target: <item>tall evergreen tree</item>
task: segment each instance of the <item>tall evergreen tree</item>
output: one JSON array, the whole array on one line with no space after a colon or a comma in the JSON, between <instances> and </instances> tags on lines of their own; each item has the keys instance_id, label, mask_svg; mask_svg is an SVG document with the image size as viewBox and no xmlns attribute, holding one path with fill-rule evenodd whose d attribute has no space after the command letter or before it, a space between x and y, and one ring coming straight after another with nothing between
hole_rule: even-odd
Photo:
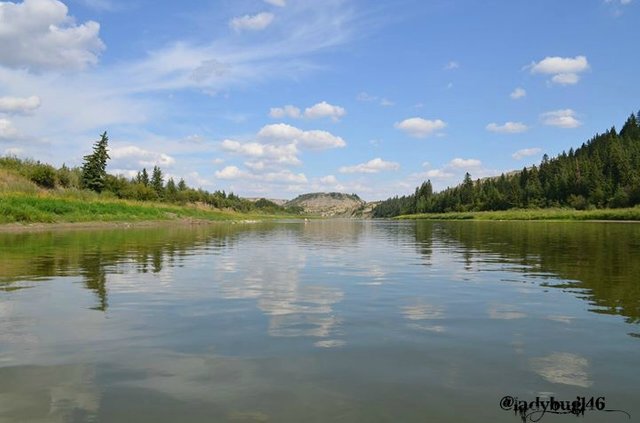
<instances>
[{"instance_id":1,"label":"tall evergreen tree","mask_svg":"<svg viewBox=\"0 0 640 423\"><path fill-rule=\"evenodd\" d=\"M147 171L146 168L143 168L142 172L139 172L138 175L138 183L140 183L144 185L145 186L149 186L149 176Z\"/></svg>"},{"instance_id":2,"label":"tall evergreen tree","mask_svg":"<svg viewBox=\"0 0 640 423\"><path fill-rule=\"evenodd\" d=\"M162 197L164 192L164 182L163 175L161 170L158 166L154 166L151 179L151 186L158 195L160 197Z\"/></svg>"},{"instance_id":3,"label":"tall evergreen tree","mask_svg":"<svg viewBox=\"0 0 640 423\"><path fill-rule=\"evenodd\" d=\"M100 140L96 141L93 148L93 153L84 157L81 176L82 186L93 191L100 192L104 189L106 176L106 164L108 159L110 158L108 152L108 137L106 131L101 136Z\"/></svg>"}]
</instances>

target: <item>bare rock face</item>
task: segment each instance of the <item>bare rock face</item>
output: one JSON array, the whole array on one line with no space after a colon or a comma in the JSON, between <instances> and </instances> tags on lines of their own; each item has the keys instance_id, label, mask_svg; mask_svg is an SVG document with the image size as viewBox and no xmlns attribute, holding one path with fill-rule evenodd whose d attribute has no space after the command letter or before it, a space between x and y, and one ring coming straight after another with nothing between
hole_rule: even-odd
<instances>
[{"instance_id":1,"label":"bare rock face","mask_svg":"<svg viewBox=\"0 0 640 423\"><path fill-rule=\"evenodd\" d=\"M348 194L334 192L330 193L311 193L301 195L285 203L285 207L297 206L302 208L304 212L309 214L327 217L368 217L363 215L363 211L368 208L366 207L367 203L361 199L355 194Z\"/></svg>"}]
</instances>

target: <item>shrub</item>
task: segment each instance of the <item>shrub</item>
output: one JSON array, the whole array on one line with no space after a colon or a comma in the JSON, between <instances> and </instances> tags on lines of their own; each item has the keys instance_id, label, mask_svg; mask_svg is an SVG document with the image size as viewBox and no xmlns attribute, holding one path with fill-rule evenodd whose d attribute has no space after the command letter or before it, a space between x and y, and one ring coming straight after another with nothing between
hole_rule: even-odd
<instances>
[{"instance_id":1,"label":"shrub","mask_svg":"<svg viewBox=\"0 0 640 423\"><path fill-rule=\"evenodd\" d=\"M55 188L56 178L56 170L52 166L39 163L35 163L31 168L30 172L29 179L38 185L42 187L51 189Z\"/></svg>"}]
</instances>

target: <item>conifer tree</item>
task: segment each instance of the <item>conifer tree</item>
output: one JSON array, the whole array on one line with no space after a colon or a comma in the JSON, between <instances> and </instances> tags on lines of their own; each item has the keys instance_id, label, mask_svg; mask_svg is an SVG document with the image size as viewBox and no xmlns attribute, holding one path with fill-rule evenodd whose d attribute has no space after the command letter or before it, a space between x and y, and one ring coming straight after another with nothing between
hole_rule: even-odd
<instances>
[{"instance_id":1,"label":"conifer tree","mask_svg":"<svg viewBox=\"0 0 640 423\"><path fill-rule=\"evenodd\" d=\"M106 164L108 159L110 158L108 152L108 137L106 131L101 136L100 140L96 141L93 148L93 153L84 157L82 169L81 179L83 187L92 190L96 192L100 192L104 189L106 176Z\"/></svg>"},{"instance_id":2,"label":"conifer tree","mask_svg":"<svg viewBox=\"0 0 640 423\"><path fill-rule=\"evenodd\" d=\"M151 186L158 195L160 197L162 197L164 190L164 184L163 175L161 170L158 166L154 166L152 174L151 182Z\"/></svg>"}]
</instances>

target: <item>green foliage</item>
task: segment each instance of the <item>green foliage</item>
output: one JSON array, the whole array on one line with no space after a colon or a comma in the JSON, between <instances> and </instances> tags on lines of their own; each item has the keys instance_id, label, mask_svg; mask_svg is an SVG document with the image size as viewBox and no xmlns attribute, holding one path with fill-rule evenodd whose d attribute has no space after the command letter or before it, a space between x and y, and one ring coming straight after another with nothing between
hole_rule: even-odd
<instances>
[{"instance_id":1,"label":"green foliage","mask_svg":"<svg viewBox=\"0 0 640 423\"><path fill-rule=\"evenodd\" d=\"M50 189L55 187L56 181L56 170L52 166L40 163L36 163L36 164L32 166L30 172L29 179L41 187Z\"/></svg>"},{"instance_id":2,"label":"green foliage","mask_svg":"<svg viewBox=\"0 0 640 423\"><path fill-rule=\"evenodd\" d=\"M640 118L632 114L627 120L619 134L614 128L594 137L577 149L571 149L551 159L545 154L539 165L496 177L473 181L467 172L462 184L432 195L425 186L426 182L411 195L391 198L378 205L373 211L373 217L391 217L400 215L420 213L441 213L475 211L495 211L520 208L570 207L581 211L597 207L622 208L640 204Z\"/></svg>"},{"instance_id":3,"label":"green foliage","mask_svg":"<svg viewBox=\"0 0 640 423\"><path fill-rule=\"evenodd\" d=\"M158 197L161 198L164 196L164 179L163 174L161 170L158 166L154 166L150 183L152 188L155 192Z\"/></svg>"},{"instance_id":4,"label":"green foliage","mask_svg":"<svg viewBox=\"0 0 640 423\"><path fill-rule=\"evenodd\" d=\"M108 159L110 158L108 154L108 139L107 134L105 131L101 136L101 138L94 145L92 154L85 156L82 168L82 186L96 192L100 192L104 189L106 176L106 164Z\"/></svg>"}]
</instances>

